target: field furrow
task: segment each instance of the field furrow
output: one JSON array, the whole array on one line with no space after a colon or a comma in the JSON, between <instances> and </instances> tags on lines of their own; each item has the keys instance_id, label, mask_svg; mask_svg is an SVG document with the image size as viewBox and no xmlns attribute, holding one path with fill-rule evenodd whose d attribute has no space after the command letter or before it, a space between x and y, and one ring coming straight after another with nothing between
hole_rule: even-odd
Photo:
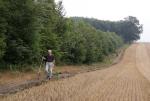
<instances>
[{"instance_id":1,"label":"field furrow","mask_svg":"<svg viewBox=\"0 0 150 101\"><path fill-rule=\"evenodd\" d=\"M79 74L73 77L56 81L49 82L40 86L31 88L6 97L2 100L7 101L150 101L150 52L149 54L150 46L149 44L132 44L126 51L122 60L117 64L109 68L92 72L85 73Z\"/></svg>"}]
</instances>

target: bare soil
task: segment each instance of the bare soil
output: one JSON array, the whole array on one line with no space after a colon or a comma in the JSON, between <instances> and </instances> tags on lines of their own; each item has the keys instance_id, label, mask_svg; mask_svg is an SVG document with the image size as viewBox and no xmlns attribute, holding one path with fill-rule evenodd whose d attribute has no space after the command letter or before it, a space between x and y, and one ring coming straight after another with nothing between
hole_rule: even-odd
<instances>
[{"instance_id":1,"label":"bare soil","mask_svg":"<svg viewBox=\"0 0 150 101\"><path fill-rule=\"evenodd\" d=\"M47 82L48 80L45 78L44 65L43 65L40 71L40 75L36 72L39 70L35 69L36 70L28 72L10 71L4 72L0 74L0 98L4 98L2 97L7 96L10 94L13 94L17 92L19 92L23 90L31 88L35 86L38 86L42 84ZM126 46L118 50L118 56L117 54L113 54L107 57L104 62L97 63L89 65L85 65L69 66L56 66L54 69L54 74L51 80L52 81L63 79L74 76L75 75L82 73L93 71L99 70L107 68L111 65L111 66L117 64L122 58L124 54L124 52L126 48Z\"/></svg>"},{"instance_id":2,"label":"bare soil","mask_svg":"<svg viewBox=\"0 0 150 101\"><path fill-rule=\"evenodd\" d=\"M30 71L32 72L25 73L21 72L9 72L11 71L3 73L0 76L0 97L21 91L25 89L32 88L30 87L41 85L43 83L47 82L46 75L43 70L42 69L39 76L37 72ZM58 80L63 78L67 78L73 76L78 73L82 71L86 71L82 69L84 68L78 68L75 66L64 66L62 67L56 67L54 71L54 75L52 79L51 80L51 81ZM43 68L44 70L44 67Z\"/></svg>"},{"instance_id":3,"label":"bare soil","mask_svg":"<svg viewBox=\"0 0 150 101\"><path fill-rule=\"evenodd\" d=\"M4 97L1 101L150 101L150 44L145 44L141 43L139 44L134 44L128 48L125 52L123 59L117 64L114 65L109 68L98 70L92 72L82 73L69 78L51 82L52 81L50 81L39 86L24 90L24 91Z\"/></svg>"}]
</instances>

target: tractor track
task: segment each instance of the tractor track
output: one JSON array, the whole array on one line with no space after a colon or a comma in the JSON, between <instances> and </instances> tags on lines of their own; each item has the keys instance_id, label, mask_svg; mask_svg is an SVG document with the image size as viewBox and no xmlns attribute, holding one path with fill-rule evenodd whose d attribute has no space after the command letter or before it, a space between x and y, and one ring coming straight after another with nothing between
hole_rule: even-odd
<instances>
[{"instance_id":1,"label":"tractor track","mask_svg":"<svg viewBox=\"0 0 150 101\"><path fill-rule=\"evenodd\" d=\"M123 59L117 64L105 69L76 75L70 78L60 80L52 82L49 82L40 86L31 88L32 89L27 89L21 92L16 93L3 98L3 101L150 101L150 51L149 53L150 48L150 44L145 44L142 43L138 44L134 44L129 47L125 52Z\"/></svg>"}]
</instances>

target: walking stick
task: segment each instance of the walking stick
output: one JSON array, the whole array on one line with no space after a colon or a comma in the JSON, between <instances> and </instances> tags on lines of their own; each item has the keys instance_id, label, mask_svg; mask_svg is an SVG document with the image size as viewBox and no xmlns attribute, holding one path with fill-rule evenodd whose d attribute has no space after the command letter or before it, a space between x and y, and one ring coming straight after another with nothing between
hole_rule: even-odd
<instances>
[{"instance_id":1,"label":"walking stick","mask_svg":"<svg viewBox=\"0 0 150 101\"><path fill-rule=\"evenodd\" d=\"M42 61L41 59L40 65L38 69L37 76L38 76L37 79L39 80L41 75L41 71L43 58L42 57Z\"/></svg>"}]
</instances>

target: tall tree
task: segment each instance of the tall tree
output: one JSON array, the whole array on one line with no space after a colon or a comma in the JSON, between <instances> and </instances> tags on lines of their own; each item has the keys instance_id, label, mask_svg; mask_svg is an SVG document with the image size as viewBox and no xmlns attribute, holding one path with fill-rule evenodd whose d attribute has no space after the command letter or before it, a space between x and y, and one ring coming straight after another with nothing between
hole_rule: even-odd
<instances>
[{"instance_id":1,"label":"tall tree","mask_svg":"<svg viewBox=\"0 0 150 101\"><path fill-rule=\"evenodd\" d=\"M5 17L7 10L5 6L4 7L4 2L1 0L0 1L0 61L4 55L4 54L6 50L5 51L6 46L6 42L5 41L6 37L5 36L7 23Z\"/></svg>"},{"instance_id":2,"label":"tall tree","mask_svg":"<svg viewBox=\"0 0 150 101\"><path fill-rule=\"evenodd\" d=\"M128 17L126 17L122 24L121 29L121 33L124 34L125 42L132 42L137 40L140 39L140 35L143 31L143 27L139 22L139 21L136 17L130 16Z\"/></svg>"},{"instance_id":3,"label":"tall tree","mask_svg":"<svg viewBox=\"0 0 150 101\"><path fill-rule=\"evenodd\" d=\"M36 11L33 0L3 0L5 3L5 5L7 8L8 9L7 16L5 17L8 24L7 27L5 34L7 38L6 39L7 48L6 49L6 53L4 57L5 61L9 63L17 64L20 63L20 64L25 63L30 63L37 58L39 51L39 43L38 26L36 16Z\"/></svg>"},{"instance_id":4,"label":"tall tree","mask_svg":"<svg viewBox=\"0 0 150 101\"><path fill-rule=\"evenodd\" d=\"M142 33L143 29L143 28L142 24L140 24L138 19L136 17L130 16L128 18L127 16L124 20L118 21L106 21L94 19L86 18L78 17L74 17L71 19L78 21L83 20L87 22L97 29L107 32L114 32L123 38L123 39L125 43L130 43L139 39L140 39L140 34Z\"/></svg>"},{"instance_id":5,"label":"tall tree","mask_svg":"<svg viewBox=\"0 0 150 101\"><path fill-rule=\"evenodd\" d=\"M62 42L61 41L63 33L65 33L65 28L66 30L65 25L66 27L65 22L66 22L64 16L62 2L60 2L56 5L54 2L54 0L39 0L35 3L37 4L37 8L39 13L37 14L38 20L40 24L41 28L40 27L40 32L39 32L41 36L40 43L41 51L41 55L46 54L47 50L48 49L52 49L53 51L53 52L57 58L56 57L57 62L58 62L61 56L60 47Z\"/></svg>"}]
</instances>

